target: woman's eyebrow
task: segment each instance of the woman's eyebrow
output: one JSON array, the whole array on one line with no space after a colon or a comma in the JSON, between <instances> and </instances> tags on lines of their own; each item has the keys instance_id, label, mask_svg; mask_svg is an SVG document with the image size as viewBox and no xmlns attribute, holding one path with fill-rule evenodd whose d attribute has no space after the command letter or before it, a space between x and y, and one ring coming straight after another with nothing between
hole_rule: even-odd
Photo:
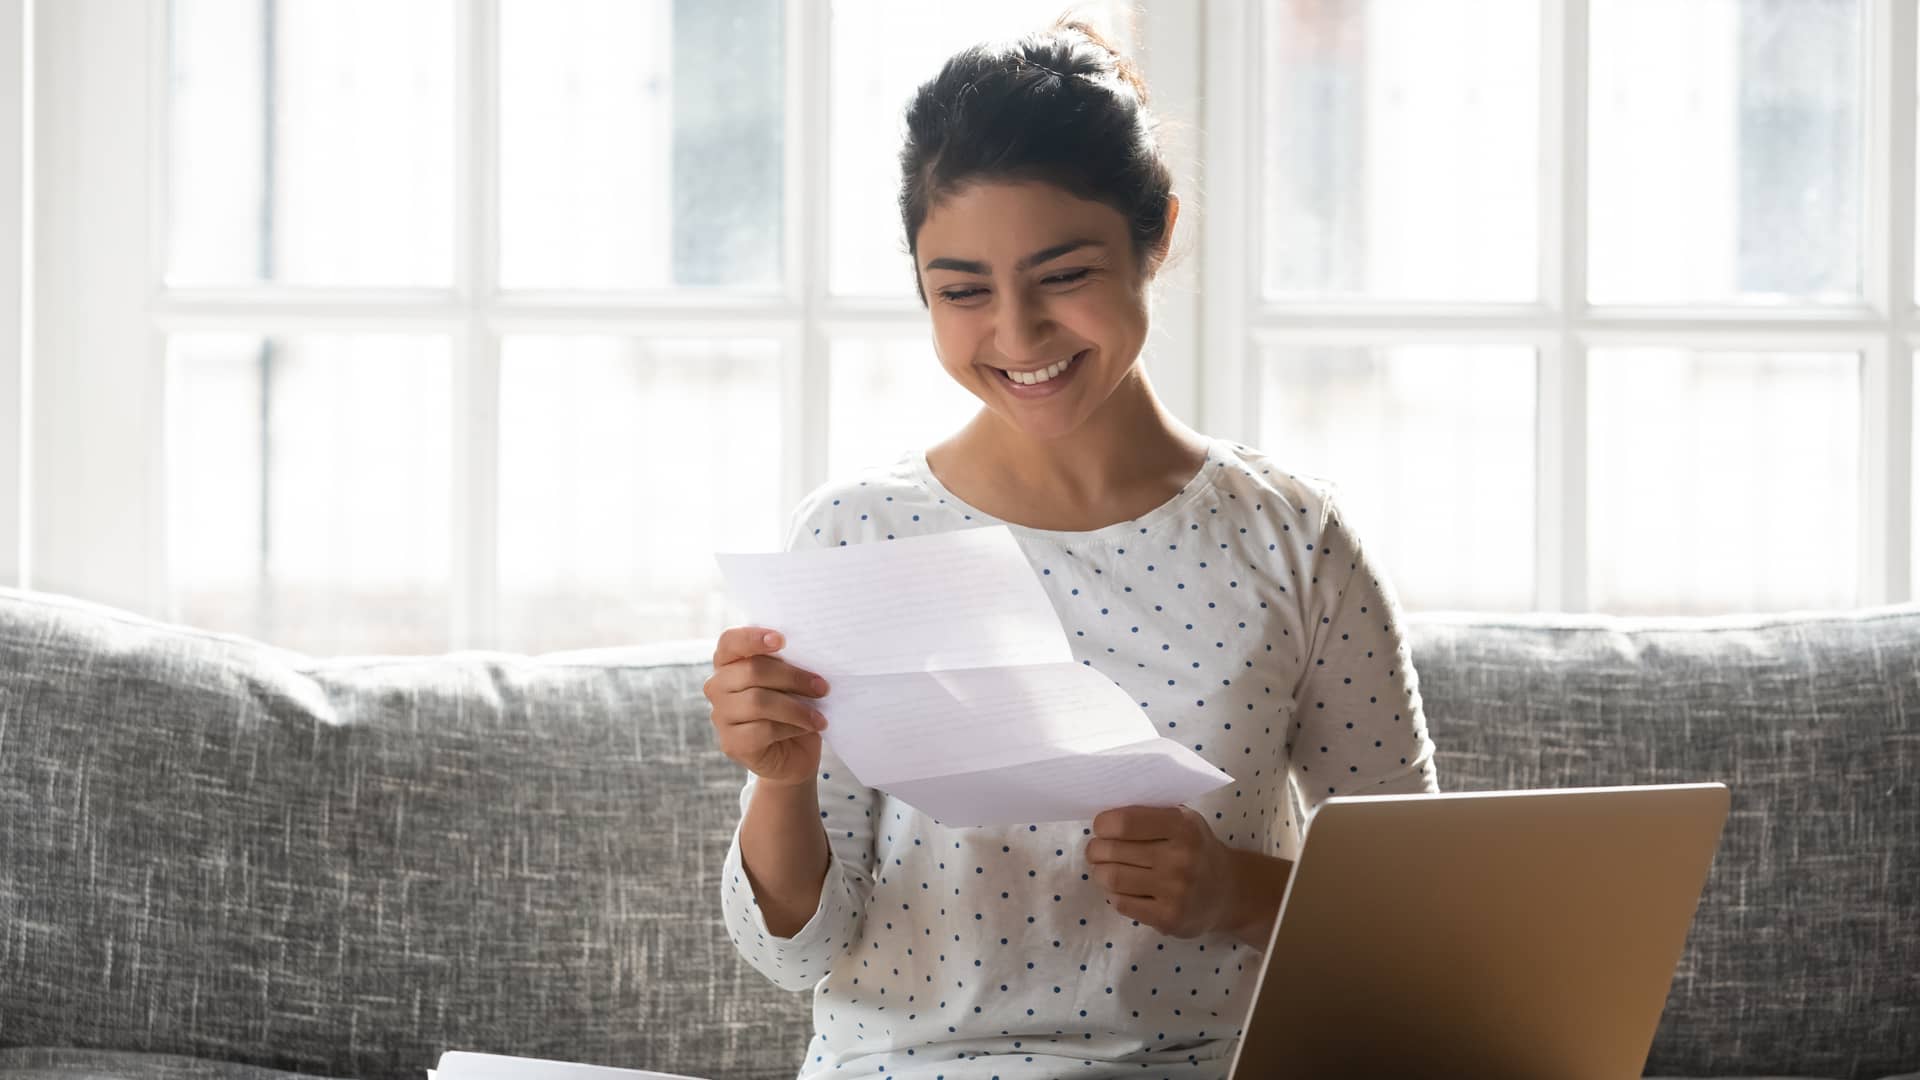
<instances>
[{"instance_id":1,"label":"woman's eyebrow","mask_svg":"<svg viewBox=\"0 0 1920 1080\"><path fill-rule=\"evenodd\" d=\"M1086 238L1077 238L1037 251L1018 260L1015 265L1015 271L1022 271L1084 248L1106 246L1102 241ZM950 270L968 274L985 275L989 269L986 263L974 260L940 257L931 260L925 264L924 270Z\"/></svg>"}]
</instances>

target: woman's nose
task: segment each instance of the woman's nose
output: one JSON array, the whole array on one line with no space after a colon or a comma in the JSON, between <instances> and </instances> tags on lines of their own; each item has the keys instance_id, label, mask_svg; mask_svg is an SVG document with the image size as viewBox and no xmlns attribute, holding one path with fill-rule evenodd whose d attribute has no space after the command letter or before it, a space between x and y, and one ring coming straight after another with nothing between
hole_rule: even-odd
<instances>
[{"instance_id":1,"label":"woman's nose","mask_svg":"<svg viewBox=\"0 0 1920 1080\"><path fill-rule=\"evenodd\" d=\"M1053 335L1054 326L1043 305L1022 298L1012 289L1003 294L1009 298L1000 305L995 324L995 344L998 351L1010 362L1023 365L1046 359L1045 350Z\"/></svg>"}]
</instances>

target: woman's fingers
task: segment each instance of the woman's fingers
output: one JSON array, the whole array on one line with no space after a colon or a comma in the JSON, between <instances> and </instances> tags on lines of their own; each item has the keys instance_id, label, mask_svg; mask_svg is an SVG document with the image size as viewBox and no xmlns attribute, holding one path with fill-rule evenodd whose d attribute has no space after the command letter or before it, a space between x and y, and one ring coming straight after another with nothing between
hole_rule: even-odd
<instances>
[{"instance_id":1,"label":"woman's fingers","mask_svg":"<svg viewBox=\"0 0 1920 1080\"><path fill-rule=\"evenodd\" d=\"M782 634L763 627L731 627L721 634L714 653L714 671L703 686L720 750L728 757L767 781L798 782L810 779L820 755L819 732L826 727L826 719L810 702L828 693L825 681L772 655L785 644Z\"/></svg>"},{"instance_id":2,"label":"woman's fingers","mask_svg":"<svg viewBox=\"0 0 1920 1080\"><path fill-rule=\"evenodd\" d=\"M745 626L725 629L719 637L713 659L714 668L718 669L737 660L752 656L774 652L785 645L783 636L777 632L764 627Z\"/></svg>"},{"instance_id":3,"label":"woman's fingers","mask_svg":"<svg viewBox=\"0 0 1920 1080\"><path fill-rule=\"evenodd\" d=\"M769 720L750 720L742 723L729 725L720 731L719 740L722 752L735 759L755 759L778 743L814 734L812 730Z\"/></svg>"},{"instance_id":4,"label":"woman's fingers","mask_svg":"<svg viewBox=\"0 0 1920 1080\"><path fill-rule=\"evenodd\" d=\"M1117 840L1097 837L1087 842L1086 852L1089 863L1119 863L1144 868L1156 867L1156 853L1167 845L1162 841L1137 841Z\"/></svg>"},{"instance_id":5,"label":"woman's fingers","mask_svg":"<svg viewBox=\"0 0 1920 1080\"><path fill-rule=\"evenodd\" d=\"M785 693L758 687L750 688L727 696L713 710L716 721L721 726L737 726L763 721L797 729L796 733L816 733L825 727L825 718L816 709Z\"/></svg>"},{"instance_id":6,"label":"woman's fingers","mask_svg":"<svg viewBox=\"0 0 1920 1080\"><path fill-rule=\"evenodd\" d=\"M736 661L716 670L707 682L709 699L723 693L738 692L757 687L808 697L822 697L829 691L824 679L775 657L753 656Z\"/></svg>"},{"instance_id":7,"label":"woman's fingers","mask_svg":"<svg viewBox=\"0 0 1920 1080\"><path fill-rule=\"evenodd\" d=\"M1155 888L1156 876L1147 869L1118 863L1097 863L1090 866L1090 875L1107 891L1119 896L1153 897L1158 895Z\"/></svg>"},{"instance_id":8,"label":"woman's fingers","mask_svg":"<svg viewBox=\"0 0 1920 1080\"><path fill-rule=\"evenodd\" d=\"M825 697L830 688L824 679L768 654L763 633L757 628L731 628L722 634L715 655L715 669L703 688L710 701L718 705L722 695L759 687L809 697Z\"/></svg>"},{"instance_id":9,"label":"woman's fingers","mask_svg":"<svg viewBox=\"0 0 1920 1080\"><path fill-rule=\"evenodd\" d=\"M1122 917L1141 922L1164 932L1171 924L1164 905L1152 899L1130 896L1114 896L1108 901L1114 911Z\"/></svg>"}]
</instances>

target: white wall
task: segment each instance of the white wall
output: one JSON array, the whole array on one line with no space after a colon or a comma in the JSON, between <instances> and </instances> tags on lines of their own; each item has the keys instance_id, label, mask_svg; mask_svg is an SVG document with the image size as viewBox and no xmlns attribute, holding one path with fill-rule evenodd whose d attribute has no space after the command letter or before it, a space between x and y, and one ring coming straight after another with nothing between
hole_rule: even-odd
<instances>
[{"instance_id":1,"label":"white wall","mask_svg":"<svg viewBox=\"0 0 1920 1080\"><path fill-rule=\"evenodd\" d=\"M35 424L28 454L33 505L28 529L34 589L71 594L135 611L157 613L163 538L158 396L163 385L148 312L152 200L147 148L153 36L164 24L165 5L141 0L60 0L35 7L33 184L38 226L33 252L34 320L32 409L37 418L86 418ZM59 138L61 132L86 132L86 138Z\"/></svg>"},{"instance_id":2,"label":"white wall","mask_svg":"<svg viewBox=\"0 0 1920 1080\"><path fill-rule=\"evenodd\" d=\"M27 494L24 487L25 440L30 420L24 408L31 371L24 338L29 331L30 299L25 264L31 245L31 216L26 212L31 190L28 182L32 67L30 41L33 0L0 0L0 586L24 587L29 581L28 552L22 538Z\"/></svg>"}]
</instances>

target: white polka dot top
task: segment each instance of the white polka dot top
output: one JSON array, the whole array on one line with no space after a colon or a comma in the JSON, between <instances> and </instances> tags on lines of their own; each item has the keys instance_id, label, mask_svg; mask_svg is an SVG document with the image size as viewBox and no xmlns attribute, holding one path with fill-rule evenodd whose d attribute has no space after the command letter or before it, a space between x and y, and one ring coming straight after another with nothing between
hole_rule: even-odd
<instances>
[{"instance_id":1,"label":"white polka dot top","mask_svg":"<svg viewBox=\"0 0 1920 1080\"><path fill-rule=\"evenodd\" d=\"M786 547L833 546L1008 524L1056 608L1077 657L1130 691L1163 735L1183 742L1236 780L1192 803L1227 845L1294 859L1305 811L1330 795L1438 791L1429 738L1392 591L1341 516L1328 483L1287 473L1255 449L1211 438L1206 462L1173 498L1135 519L1084 532L1039 530L1001 521L960 501L932 475L922 451L812 491L794 511ZM1091 822L951 828L860 782L826 748L817 789L833 857L815 915L787 940L768 932L742 865L737 828L722 875L722 908L731 939L748 963L783 988L814 991L815 1032L798 1075L920 1078L1223 1077L1249 1003L1260 954L1225 934L1180 940L1112 912L1084 862ZM751 774L740 796L743 816L754 790Z\"/></svg>"}]
</instances>

